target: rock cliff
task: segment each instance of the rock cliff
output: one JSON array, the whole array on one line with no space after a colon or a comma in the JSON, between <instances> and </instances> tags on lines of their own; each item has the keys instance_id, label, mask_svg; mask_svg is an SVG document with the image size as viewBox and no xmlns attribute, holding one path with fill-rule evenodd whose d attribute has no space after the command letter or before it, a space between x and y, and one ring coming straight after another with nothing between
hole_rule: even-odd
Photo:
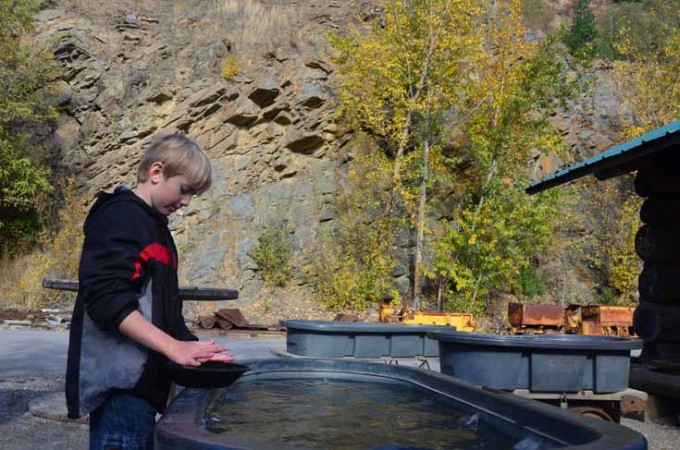
<instances>
[{"instance_id":1,"label":"rock cliff","mask_svg":"<svg viewBox=\"0 0 680 450\"><path fill-rule=\"evenodd\" d=\"M345 27L355 13L347 2L271 2L187 1L170 2L54 2L37 16L37 44L51 49L65 71L59 86L60 117L53 144L60 149L63 167L78 177L84 190L92 192L134 182L134 167L154 134L181 132L197 138L211 159L215 175L212 190L193 201L187 211L172 218L171 225L184 260L184 279L190 284L225 285L239 289L246 300L256 295L261 286L248 253L264 227L286 227L292 231L295 250L311 246L320 226L333 219L336 188L342 169L341 148L349 141L332 121L333 73L325 32ZM231 64L225 80L224 64ZM303 282L298 271L296 281Z\"/></svg>"}]
</instances>

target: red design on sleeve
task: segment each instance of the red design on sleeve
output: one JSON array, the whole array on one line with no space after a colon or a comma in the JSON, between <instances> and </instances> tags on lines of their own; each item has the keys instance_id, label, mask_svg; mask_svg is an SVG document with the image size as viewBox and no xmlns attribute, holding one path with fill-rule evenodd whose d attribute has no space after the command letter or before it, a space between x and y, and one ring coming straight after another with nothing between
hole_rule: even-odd
<instances>
[{"instance_id":1,"label":"red design on sleeve","mask_svg":"<svg viewBox=\"0 0 680 450\"><path fill-rule=\"evenodd\" d=\"M176 269L177 267L177 262L176 257L172 251L167 247L156 243L152 243L143 249L140 253L135 263L135 272L131 278L131 280L135 280L141 276L141 269L143 264L152 259Z\"/></svg>"}]
</instances>

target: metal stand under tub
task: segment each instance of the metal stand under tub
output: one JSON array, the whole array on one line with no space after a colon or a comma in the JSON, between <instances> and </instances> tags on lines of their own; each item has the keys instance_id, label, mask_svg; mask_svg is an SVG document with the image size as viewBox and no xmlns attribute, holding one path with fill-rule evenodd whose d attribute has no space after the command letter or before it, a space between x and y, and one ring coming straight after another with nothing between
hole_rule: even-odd
<instances>
[{"instance_id":1,"label":"metal stand under tub","mask_svg":"<svg viewBox=\"0 0 680 450\"><path fill-rule=\"evenodd\" d=\"M529 398L549 402L588 416L619 422L621 411L633 411L644 410L645 393L628 388L631 351L642 348L642 340L613 337L573 335L490 335L478 333L460 333L453 331L438 331L429 334L431 338L439 341L441 372L484 387L504 390Z\"/></svg>"},{"instance_id":2,"label":"metal stand under tub","mask_svg":"<svg viewBox=\"0 0 680 450\"><path fill-rule=\"evenodd\" d=\"M337 380L349 380L363 393L375 386L385 384L397 386L398 392L413 391L420 397L450 405L458 411L474 416L502 434L511 437L516 444L509 448L525 448L540 449L577 447L582 450L617 449L642 450L647 448L646 438L634 431L609 422L592 420L537 402L499 391L490 391L442 374L408 367L349 360L271 359L245 362L252 369L232 386L223 390L187 389L172 401L156 428L156 446L158 450L264 448L284 449L291 444L283 442L256 442L252 436L239 436L240 425L236 425L221 434L208 431L206 424L206 413L212 403L229 394L229 390L247 387L248 383L290 383L294 380L315 380L326 382ZM400 448L391 443L391 439L400 434L401 421L397 421L392 430L385 438L386 446L380 445L369 448ZM346 432L360 434L363 427L373 426L368 422L354 427ZM291 405L281 405L282 412L290 409ZM249 408L247 400L238 407Z\"/></svg>"}]
</instances>

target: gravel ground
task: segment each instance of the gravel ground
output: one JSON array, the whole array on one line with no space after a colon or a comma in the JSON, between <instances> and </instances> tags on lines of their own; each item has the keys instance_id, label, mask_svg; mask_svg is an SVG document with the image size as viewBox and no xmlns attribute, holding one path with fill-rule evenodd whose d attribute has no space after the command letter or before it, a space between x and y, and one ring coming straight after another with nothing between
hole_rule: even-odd
<instances>
[{"instance_id":1,"label":"gravel ground","mask_svg":"<svg viewBox=\"0 0 680 450\"><path fill-rule=\"evenodd\" d=\"M680 445L680 428L653 423L634 420L623 418L621 424L630 428L644 435L648 441L648 446L649 450L676 450Z\"/></svg>"},{"instance_id":2,"label":"gravel ground","mask_svg":"<svg viewBox=\"0 0 680 450\"><path fill-rule=\"evenodd\" d=\"M88 448L88 430L87 425L49 420L35 417L28 412L30 402L46 395L59 391L63 391L64 381L62 377L52 377L48 378L20 378L0 379L0 449L15 450L32 449L51 450L84 450Z\"/></svg>"},{"instance_id":3,"label":"gravel ground","mask_svg":"<svg viewBox=\"0 0 680 450\"><path fill-rule=\"evenodd\" d=\"M0 449L33 450L86 450L88 446L88 430L87 425L66 423L38 418L26 413L7 422L0 422Z\"/></svg>"},{"instance_id":4,"label":"gravel ground","mask_svg":"<svg viewBox=\"0 0 680 450\"><path fill-rule=\"evenodd\" d=\"M88 446L88 426L77 423L48 420L33 416L28 411L30 402L42 396L49 395L63 390L63 377L53 377L49 378L20 378L0 379L0 449L35 450L85 450ZM639 432L647 438L650 450L676 450L680 441L680 428L638 421L624 418L622 424Z\"/></svg>"}]
</instances>

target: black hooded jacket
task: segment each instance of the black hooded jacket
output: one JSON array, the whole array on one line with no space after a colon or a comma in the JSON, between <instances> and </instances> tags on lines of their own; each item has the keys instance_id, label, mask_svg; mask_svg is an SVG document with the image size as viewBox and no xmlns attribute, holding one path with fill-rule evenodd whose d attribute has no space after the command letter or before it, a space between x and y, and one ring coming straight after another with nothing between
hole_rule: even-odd
<instances>
[{"instance_id":1,"label":"black hooded jacket","mask_svg":"<svg viewBox=\"0 0 680 450\"><path fill-rule=\"evenodd\" d=\"M69 418L76 418L92 412L113 392L126 391L150 401L159 412L163 411L169 392L170 382L163 374L161 369L166 360L164 356L137 343L119 332L119 324L132 312L137 310L154 325L179 340L198 340L186 328L183 317L177 277L177 251L167 225L167 218L157 212L131 191L123 190L112 194L100 193L87 218L84 227L85 238L79 267L79 288L71 325L66 378L66 395Z\"/></svg>"}]
</instances>

